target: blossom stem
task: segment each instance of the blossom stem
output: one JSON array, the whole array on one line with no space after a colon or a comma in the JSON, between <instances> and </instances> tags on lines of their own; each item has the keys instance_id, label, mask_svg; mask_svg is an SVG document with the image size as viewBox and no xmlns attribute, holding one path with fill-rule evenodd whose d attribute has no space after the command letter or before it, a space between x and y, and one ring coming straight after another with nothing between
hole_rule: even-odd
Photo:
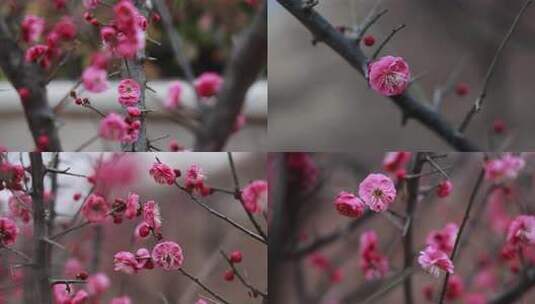
<instances>
[{"instance_id":1,"label":"blossom stem","mask_svg":"<svg viewBox=\"0 0 535 304\"><path fill-rule=\"evenodd\" d=\"M184 192L190 199L192 201L198 205L205 209L212 214L221 219L250 236L253 239L263 243L263 244L267 245L267 240L261 236L249 230L236 222L225 215L214 209L213 209L198 199L190 192L175 181L175 186Z\"/></svg>"},{"instance_id":2,"label":"blossom stem","mask_svg":"<svg viewBox=\"0 0 535 304\"><path fill-rule=\"evenodd\" d=\"M179 272L186 277L196 284L215 298L219 301L225 304L229 304L231 303L227 301L217 294L204 284L197 278L182 268L181 269L180 267Z\"/></svg>"},{"instance_id":3,"label":"blossom stem","mask_svg":"<svg viewBox=\"0 0 535 304\"><path fill-rule=\"evenodd\" d=\"M466 115L459 128L459 130L462 134L465 131L475 114L480 111L487 93L488 86L491 79L493 75L500 55L505 47L516 27L520 19L528 7L528 6L532 4L534 0L527 0L521 8L514 20L509 30L496 51L496 52L487 71L483 84L481 91L474 104Z\"/></svg>"},{"instance_id":4,"label":"blossom stem","mask_svg":"<svg viewBox=\"0 0 535 304\"><path fill-rule=\"evenodd\" d=\"M455 258L458 250L463 231L470 217L470 212L483 181L485 172L484 169L481 169L479 174L475 185L469 199L468 205L465 211L454 245L452 252L450 256L451 261L454 263ZM445 277L443 284L442 289L439 300L439 304L442 304L447 290L447 285L450 277L450 273L448 272Z\"/></svg>"},{"instance_id":5,"label":"blossom stem","mask_svg":"<svg viewBox=\"0 0 535 304\"><path fill-rule=\"evenodd\" d=\"M407 26L404 24L402 24L397 27L393 29L390 33L378 47L371 57L374 61L378 56L382 50L390 40L394 37L396 33L400 31Z\"/></svg>"},{"instance_id":6,"label":"blossom stem","mask_svg":"<svg viewBox=\"0 0 535 304\"><path fill-rule=\"evenodd\" d=\"M222 256L226 261L229 265L240 281L246 288L250 289L254 296L255 295L259 295L266 299L268 298L268 294L262 291L255 287L246 280L238 270L234 264L223 250L220 251L220 252Z\"/></svg>"},{"instance_id":7,"label":"blossom stem","mask_svg":"<svg viewBox=\"0 0 535 304\"><path fill-rule=\"evenodd\" d=\"M231 152L227 152L228 159L232 174L235 188L235 194L238 195L238 198L243 209L246 213L249 219L255 228L258 234L265 240L267 240L267 236L259 224L251 213L246 207L245 209L245 204L241 195L241 189L238 177L236 168L234 162L233 157Z\"/></svg>"}]
</instances>

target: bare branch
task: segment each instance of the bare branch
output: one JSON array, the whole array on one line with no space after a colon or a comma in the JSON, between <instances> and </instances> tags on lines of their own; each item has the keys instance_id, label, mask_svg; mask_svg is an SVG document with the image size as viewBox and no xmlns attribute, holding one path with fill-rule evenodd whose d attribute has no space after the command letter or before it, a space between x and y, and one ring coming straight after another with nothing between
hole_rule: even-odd
<instances>
[{"instance_id":1,"label":"bare branch","mask_svg":"<svg viewBox=\"0 0 535 304\"><path fill-rule=\"evenodd\" d=\"M23 88L29 90L29 96L22 102L27 122L33 137L36 146L39 146L38 142L41 136L46 136L48 140L48 145L45 150L54 151L62 151L55 122L55 115L48 103L46 87L46 77L43 70L36 65L25 61L23 51L12 37L5 19L0 14L0 66L4 73L15 89L19 90Z\"/></svg>"},{"instance_id":2,"label":"bare branch","mask_svg":"<svg viewBox=\"0 0 535 304\"><path fill-rule=\"evenodd\" d=\"M260 9L252 24L242 35L238 40L226 69L223 86L217 97L217 103L203 118L205 124L205 128L199 132L195 146L196 151L221 151L232 133L235 122L242 109L247 91L255 81L267 62L267 1L263 1L262 7Z\"/></svg>"},{"instance_id":3,"label":"bare branch","mask_svg":"<svg viewBox=\"0 0 535 304\"><path fill-rule=\"evenodd\" d=\"M510 38L516 27L520 19L530 4L531 5L533 2L533 0L527 0L524 4L515 18L509 30L501 43L495 53L485 77L484 80L483 86L480 93L473 106L470 110L466 115L464 119L459 128L459 132L464 132L468 126L475 114L480 111L487 93L489 83L494 73L498 59Z\"/></svg>"},{"instance_id":4,"label":"bare branch","mask_svg":"<svg viewBox=\"0 0 535 304\"><path fill-rule=\"evenodd\" d=\"M463 231L470 217L470 212L474 203L476 197L482 184L485 172L482 168L477 178L477 180L469 199L468 205L464 214L463 219L459 228L452 252L449 258L454 262L459 246ZM450 275L449 271L445 277L442 288L441 295L440 293L439 303L442 304L447 290L447 286Z\"/></svg>"}]
</instances>

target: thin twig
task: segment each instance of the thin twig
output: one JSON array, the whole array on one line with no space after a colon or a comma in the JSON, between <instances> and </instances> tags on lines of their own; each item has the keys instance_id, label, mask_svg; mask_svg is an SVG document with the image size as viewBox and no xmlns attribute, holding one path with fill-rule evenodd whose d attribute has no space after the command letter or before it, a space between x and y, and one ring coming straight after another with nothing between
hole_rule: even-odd
<instances>
[{"instance_id":1,"label":"thin twig","mask_svg":"<svg viewBox=\"0 0 535 304\"><path fill-rule=\"evenodd\" d=\"M255 295L259 295L266 299L268 298L268 294L260 290L247 281L238 270L235 265L226 254L223 250L219 250L222 256L229 265L242 284L247 288L250 289L254 296Z\"/></svg>"},{"instance_id":2,"label":"thin twig","mask_svg":"<svg viewBox=\"0 0 535 304\"><path fill-rule=\"evenodd\" d=\"M243 209L246 213L249 219L257 231L264 240L267 240L267 236L266 234L261 227L249 210L245 207L245 203L241 194L241 188L240 186L236 168L234 162L231 152L227 152L228 159L232 174L235 187L235 194L240 202L241 205Z\"/></svg>"},{"instance_id":3,"label":"thin twig","mask_svg":"<svg viewBox=\"0 0 535 304\"><path fill-rule=\"evenodd\" d=\"M505 47L516 27L520 19L530 4L532 4L534 0L527 0L524 4L515 18L509 30L499 46L493 58L485 76L482 89L474 104L465 117L458 130L462 133L465 131L475 114L480 111L487 93L488 86L491 79L493 75L500 55Z\"/></svg>"},{"instance_id":4,"label":"thin twig","mask_svg":"<svg viewBox=\"0 0 535 304\"><path fill-rule=\"evenodd\" d=\"M179 271L180 273L189 279L207 292L212 296L223 303L227 304L231 304L229 302L217 294L204 284L197 278L182 268L180 268Z\"/></svg>"},{"instance_id":5,"label":"thin twig","mask_svg":"<svg viewBox=\"0 0 535 304\"><path fill-rule=\"evenodd\" d=\"M462 235L463 230L465 227L470 217L470 212L474 203L476 197L482 184L485 172L484 169L481 169L479 174L475 185L469 199L468 205L465 211L459 230L457 234L452 252L450 256L451 261L454 262L460 242ZM443 284L442 289L439 300L439 304L442 304L447 290L447 285L450 277L450 273L448 272L445 277Z\"/></svg>"},{"instance_id":6,"label":"thin twig","mask_svg":"<svg viewBox=\"0 0 535 304\"><path fill-rule=\"evenodd\" d=\"M374 60L378 57L378 56L382 50L386 45L395 35L395 34L407 26L404 24L402 24L392 30L391 32L378 47L371 57L373 61Z\"/></svg>"}]
</instances>

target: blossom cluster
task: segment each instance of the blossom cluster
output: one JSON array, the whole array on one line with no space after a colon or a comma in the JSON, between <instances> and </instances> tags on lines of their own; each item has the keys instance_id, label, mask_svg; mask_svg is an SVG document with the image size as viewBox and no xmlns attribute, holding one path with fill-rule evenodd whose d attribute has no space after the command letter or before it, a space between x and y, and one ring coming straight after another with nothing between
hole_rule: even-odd
<instances>
[{"instance_id":1,"label":"blossom cluster","mask_svg":"<svg viewBox=\"0 0 535 304\"><path fill-rule=\"evenodd\" d=\"M366 206L375 212L382 212L388 209L389 205L394 202L397 194L396 188L392 180L388 176L378 173L374 173L369 175L360 183L358 191L359 197L358 197L351 193L343 191L339 193L334 202L336 209L340 214L351 217L358 217L363 214Z\"/></svg>"}]
</instances>

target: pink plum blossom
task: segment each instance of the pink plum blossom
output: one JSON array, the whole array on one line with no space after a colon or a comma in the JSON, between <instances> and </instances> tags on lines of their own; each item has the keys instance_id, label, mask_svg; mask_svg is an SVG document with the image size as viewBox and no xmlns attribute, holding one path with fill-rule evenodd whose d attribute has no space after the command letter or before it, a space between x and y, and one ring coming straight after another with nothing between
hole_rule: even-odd
<instances>
[{"instance_id":1,"label":"pink plum blossom","mask_svg":"<svg viewBox=\"0 0 535 304\"><path fill-rule=\"evenodd\" d=\"M387 152L383 160L383 168L388 172L394 173L400 169L402 169L410 160L411 156L411 152Z\"/></svg>"},{"instance_id":2,"label":"pink plum blossom","mask_svg":"<svg viewBox=\"0 0 535 304\"><path fill-rule=\"evenodd\" d=\"M135 193L129 193L126 203L125 217L128 219L132 219L136 217L138 212L139 206L139 195Z\"/></svg>"},{"instance_id":3,"label":"pink plum blossom","mask_svg":"<svg viewBox=\"0 0 535 304\"><path fill-rule=\"evenodd\" d=\"M114 267L114 271L125 272L123 273L129 274L133 274L137 272L138 270L138 262L135 255L133 253L126 251L120 251L114 255L114 261L113 259Z\"/></svg>"},{"instance_id":4,"label":"pink plum blossom","mask_svg":"<svg viewBox=\"0 0 535 304\"><path fill-rule=\"evenodd\" d=\"M83 0L84 7L89 10L95 9L99 5L101 0Z\"/></svg>"},{"instance_id":5,"label":"pink plum blossom","mask_svg":"<svg viewBox=\"0 0 535 304\"><path fill-rule=\"evenodd\" d=\"M149 171L149 173L154 179L157 183L162 184L166 184L170 185L174 184L176 177L176 175L173 169L166 165L161 163L154 163Z\"/></svg>"},{"instance_id":6,"label":"pink plum blossom","mask_svg":"<svg viewBox=\"0 0 535 304\"><path fill-rule=\"evenodd\" d=\"M26 193L20 192L13 192L13 195L9 198L8 202L8 206L10 211L11 216L21 219L23 223L30 223L32 216L32 197Z\"/></svg>"},{"instance_id":7,"label":"pink plum blossom","mask_svg":"<svg viewBox=\"0 0 535 304\"><path fill-rule=\"evenodd\" d=\"M82 75L82 79L85 89L91 92L96 93L100 93L106 91L109 87L106 70L94 66L90 66L86 68Z\"/></svg>"},{"instance_id":8,"label":"pink plum blossom","mask_svg":"<svg viewBox=\"0 0 535 304\"><path fill-rule=\"evenodd\" d=\"M197 94L202 97L210 97L216 95L221 87L223 83L223 79L219 74L212 72L205 72L196 79L194 83Z\"/></svg>"},{"instance_id":9,"label":"pink plum blossom","mask_svg":"<svg viewBox=\"0 0 535 304\"><path fill-rule=\"evenodd\" d=\"M499 158L487 161L484 165L485 173L485 179L490 181L497 182L503 182L508 180L512 180L516 178L521 170L525 167L525 160L520 156L515 155L512 153L506 153Z\"/></svg>"},{"instance_id":10,"label":"pink plum blossom","mask_svg":"<svg viewBox=\"0 0 535 304\"><path fill-rule=\"evenodd\" d=\"M509 226L507 234L507 242L513 245L523 244L528 245L535 245L535 216L529 215L520 215L513 220Z\"/></svg>"},{"instance_id":11,"label":"pink plum blossom","mask_svg":"<svg viewBox=\"0 0 535 304\"><path fill-rule=\"evenodd\" d=\"M436 277L438 277L441 271L447 272L451 274L454 272L454 266L452 262L448 256L445 252L433 246L427 246L420 254L418 258L418 262L424 270L428 272Z\"/></svg>"},{"instance_id":12,"label":"pink plum blossom","mask_svg":"<svg viewBox=\"0 0 535 304\"><path fill-rule=\"evenodd\" d=\"M361 199L357 197L353 194L348 192L342 191L337 196L334 203L335 207L339 214L350 217L360 217L364 212L366 206Z\"/></svg>"},{"instance_id":13,"label":"pink plum blossom","mask_svg":"<svg viewBox=\"0 0 535 304\"><path fill-rule=\"evenodd\" d=\"M108 202L101 196L96 194L91 194L85 201L81 211L84 216L88 221L93 222L100 222L104 221L108 214L110 210L110 206Z\"/></svg>"},{"instance_id":14,"label":"pink plum blossom","mask_svg":"<svg viewBox=\"0 0 535 304\"><path fill-rule=\"evenodd\" d=\"M151 254L149 250L145 248L141 248L136 251L135 256L138 263L137 266L139 269L146 268L152 268L152 259Z\"/></svg>"},{"instance_id":15,"label":"pink plum blossom","mask_svg":"<svg viewBox=\"0 0 535 304\"><path fill-rule=\"evenodd\" d=\"M185 187L190 190L194 190L201 191L205 188L205 184L206 176L205 176L201 167L195 164L193 164L186 170L185 177Z\"/></svg>"},{"instance_id":16,"label":"pink plum blossom","mask_svg":"<svg viewBox=\"0 0 535 304\"><path fill-rule=\"evenodd\" d=\"M448 223L443 229L439 230L434 230L429 233L426 240L426 245L430 246L434 246L434 247L447 253L451 253L453 249L457 236L458 231L459 229L457 224L453 223Z\"/></svg>"},{"instance_id":17,"label":"pink plum blossom","mask_svg":"<svg viewBox=\"0 0 535 304\"><path fill-rule=\"evenodd\" d=\"M13 245L16 241L19 233L19 229L14 221L7 217L0 217L0 245L4 246L8 246Z\"/></svg>"},{"instance_id":18,"label":"pink plum blossom","mask_svg":"<svg viewBox=\"0 0 535 304\"><path fill-rule=\"evenodd\" d=\"M394 184L390 178L382 174L370 174L360 183L359 188L359 196L363 201L372 211L379 212L385 211L389 206L396 198L396 189Z\"/></svg>"},{"instance_id":19,"label":"pink plum blossom","mask_svg":"<svg viewBox=\"0 0 535 304\"><path fill-rule=\"evenodd\" d=\"M45 25L45 22L43 18L32 15L26 15L23 20L21 26L21 30L22 40L27 43L33 43L37 41L43 33Z\"/></svg>"},{"instance_id":20,"label":"pink plum blossom","mask_svg":"<svg viewBox=\"0 0 535 304\"><path fill-rule=\"evenodd\" d=\"M102 272L98 272L90 276L87 280L87 290L89 294L93 296L97 296L102 295L105 291L109 289L111 285L111 282L109 278L106 274Z\"/></svg>"},{"instance_id":21,"label":"pink plum blossom","mask_svg":"<svg viewBox=\"0 0 535 304\"><path fill-rule=\"evenodd\" d=\"M443 198L449 196L453 188L453 187L452 183L448 180L444 180L437 186L436 193L438 197Z\"/></svg>"},{"instance_id":22,"label":"pink plum blossom","mask_svg":"<svg viewBox=\"0 0 535 304\"><path fill-rule=\"evenodd\" d=\"M379 251L378 244L378 239L377 234L373 231L367 231L362 234L360 238L359 255L360 258L359 263L360 267L364 274L365 280L372 280L382 278L388 273L389 269L389 264L387 258Z\"/></svg>"},{"instance_id":23,"label":"pink plum blossom","mask_svg":"<svg viewBox=\"0 0 535 304\"><path fill-rule=\"evenodd\" d=\"M176 81L171 83L168 89L167 96L165 100L165 107L169 109L174 109L180 106L182 101L182 95L183 91L182 84L178 81Z\"/></svg>"},{"instance_id":24,"label":"pink plum blossom","mask_svg":"<svg viewBox=\"0 0 535 304\"><path fill-rule=\"evenodd\" d=\"M162 222L159 208L158 204L154 201L150 200L152 201L147 201L143 206L143 219L146 224L156 233L159 233L161 228Z\"/></svg>"},{"instance_id":25,"label":"pink plum blossom","mask_svg":"<svg viewBox=\"0 0 535 304\"><path fill-rule=\"evenodd\" d=\"M178 270L182 265L184 258L182 249L177 243L170 241L159 242L153 249L152 252L152 258L155 264L160 267L167 271L172 270Z\"/></svg>"},{"instance_id":26,"label":"pink plum blossom","mask_svg":"<svg viewBox=\"0 0 535 304\"><path fill-rule=\"evenodd\" d=\"M411 78L409 67L405 60L401 57L385 56L369 64L369 84L371 88L382 95L387 96L402 95L407 88Z\"/></svg>"},{"instance_id":27,"label":"pink plum blossom","mask_svg":"<svg viewBox=\"0 0 535 304\"><path fill-rule=\"evenodd\" d=\"M115 113L109 113L106 117L102 119L100 123L99 134L103 139L114 141L119 141L123 139L127 134L128 129L128 125L121 116Z\"/></svg>"},{"instance_id":28,"label":"pink plum blossom","mask_svg":"<svg viewBox=\"0 0 535 304\"><path fill-rule=\"evenodd\" d=\"M268 185L265 180L255 180L250 183L244 187L241 193L243 204L246 210L251 213L255 213L263 211L267 202L267 195Z\"/></svg>"},{"instance_id":29,"label":"pink plum blossom","mask_svg":"<svg viewBox=\"0 0 535 304\"><path fill-rule=\"evenodd\" d=\"M121 105L126 106L135 106L139 102L141 94L141 89L139 84L135 80L131 79L124 79L119 83L118 88L119 98L118 100Z\"/></svg>"}]
</instances>

